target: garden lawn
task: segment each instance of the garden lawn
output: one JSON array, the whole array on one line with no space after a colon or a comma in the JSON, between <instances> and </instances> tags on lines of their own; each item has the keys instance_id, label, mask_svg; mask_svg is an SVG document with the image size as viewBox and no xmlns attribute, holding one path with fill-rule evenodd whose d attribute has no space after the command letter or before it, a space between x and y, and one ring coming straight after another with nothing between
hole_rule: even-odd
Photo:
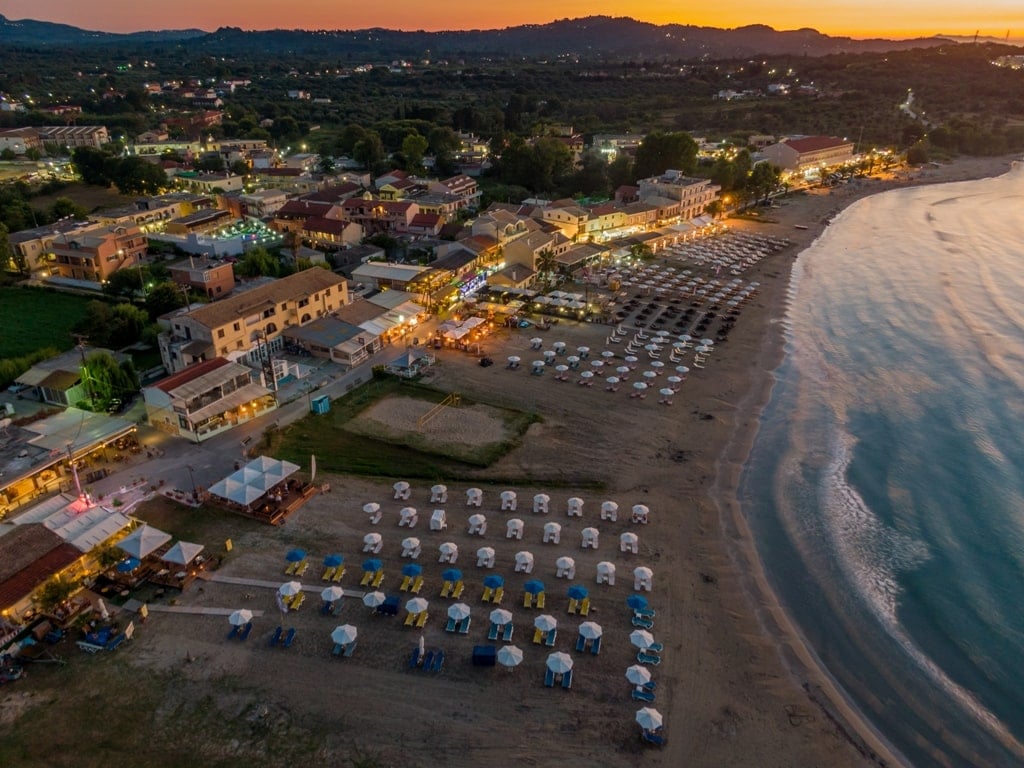
<instances>
[{"instance_id":1,"label":"garden lawn","mask_svg":"<svg viewBox=\"0 0 1024 768\"><path fill-rule=\"evenodd\" d=\"M70 330L84 315L90 298L42 289L11 287L2 287L0 291L0 359L20 357L41 348L52 347L61 350L69 349L75 344Z\"/></svg>"}]
</instances>

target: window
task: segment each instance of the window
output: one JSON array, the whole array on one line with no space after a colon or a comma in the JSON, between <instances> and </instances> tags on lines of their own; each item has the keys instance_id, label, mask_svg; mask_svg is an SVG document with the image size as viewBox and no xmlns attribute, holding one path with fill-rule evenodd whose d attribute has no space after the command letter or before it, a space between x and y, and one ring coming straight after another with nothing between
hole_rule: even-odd
<instances>
[{"instance_id":1,"label":"window","mask_svg":"<svg viewBox=\"0 0 1024 768\"><path fill-rule=\"evenodd\" d=\"M218 337L219 339L223 339L225 337L225 333L224 329L218 329Z\"/></svg>"},{"instance_id":2,"label":"window","mask_svg":"<svg viewBox=\"0 0 1024 768\"><path fill-rule=\"evenodd\" d=\"M237 332L240 331L240 324L236 321L233 325L233 330Z\"/></svg>"}]
</instances>

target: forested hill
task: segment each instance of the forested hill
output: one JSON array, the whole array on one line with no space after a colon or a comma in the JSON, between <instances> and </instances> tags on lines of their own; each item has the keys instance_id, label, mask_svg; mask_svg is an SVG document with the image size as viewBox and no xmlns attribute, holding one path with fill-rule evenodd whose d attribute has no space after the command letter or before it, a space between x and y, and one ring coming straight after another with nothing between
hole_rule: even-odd
<instances>
[{"instance_id":1,"label":"forested hill","mask_svg":"<svg viewBox=\"0 0 1024 768\"><path fill-rule=\"evenodd\" d=\"M784 54L818 56L839 53L879 52L936 46L950 42L938 37L899 41L878 39L862 40L824 35L812 29L778 31L762 24L730 29L677 25L655 25L630 19L599 16L493 30L407 32L385 29L318 31L287 30L251 31L227 26L209 34L194 30L116 34L86 31L65 25L25 20L14 22L0 16L0 44L28 46L72 46L190 39L190 48L228 55L256 50L279 54L283 53L382 58L515 58L519 57L582 60L724 59L760 55Z\"/></svg>"}]
</instances>

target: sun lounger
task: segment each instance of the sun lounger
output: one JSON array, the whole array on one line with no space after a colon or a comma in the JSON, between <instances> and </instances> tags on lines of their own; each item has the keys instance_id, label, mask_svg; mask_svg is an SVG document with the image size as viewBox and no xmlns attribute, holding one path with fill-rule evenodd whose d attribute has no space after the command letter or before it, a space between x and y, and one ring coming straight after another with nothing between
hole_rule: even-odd
<instances>
[{"instance_id":1,"label":"sun lounger","mask_svg":"<svg viewBox=\"0 0 1024 768\"><path fill-rule=\"evenodd\" d=\"M568 606L568 613L572 614L576 613L579 605L579 601L575 599L570 599Z\"/></svg>"},{"instance_id":2,"label":"sun lounger","mask_svg":"<svg viewBox=\"0 0 1024 768\"><path fill-rule=\"evenodd\" d=\"M563 674L561 684L563 689L570 689L572 685L573 670L571 669Z\"/></svg>"},{"instance_id":3,"label":"sun lounger","mask_svg":"<svg viewBox=\"0 0 1024 768\"><path fill-rule=\"evenodd\" d=\"M379 569L376 573L374 578L372 582L372 587L376 589L380 587L384 578L384 571Z\"/></svg>"},{"instance_id":4,"label":"sun lounger","mask_svg":"<svg viewBox=\"0 0 1024 768\"><path fill-rule=\"evenodd\" d=\"M488 633L488 640L495 641L498 639L501 628L497 623L491 622L490 627Z\"/></svg>"},{"instance_id":5,"label":"sun lounger","mask_svg":"<svg viewBox=\"0 0 1024 768\"><path fill-rule=\"evenodd\" d=\"M655 617L656 613L655 609L648 607L643 607L645 608L634 609L634 615L649 618Z\"/></svg>"},{"instance_id":6,"label":"sun lounger","mask_svg":"<svg viewBox=\"0 0 1024 768\"><path fill-rule=\"evenodd\" d=\"M269 642L270 647L276 646L282 637L283 629L279 624L276 628L274 633Z\"/></svg>"},{"instance_id":7,"label":"sun lounger","mask_svg":"<svg viewBox=\"0 0 1024 768\"><path fill-rule=\"evenodd\" d=\"M411 627L415 625L417 615L410 612L407 615L403 624L408 627Z\"/></svg>"},{"instance_id":8,"label":"sun lounger","mask_svg":"<svg viewBox=\"0 0 1024 768\"><path fill-rule=\"evenodd\" d=\"M579 614L582 616L587 616L589 613L591 605L589 597L585 597L580 603L579 610Z\"/></svg>"},{"instance_id":9,"label":"sun lounger","mask_svg":"<svg viewBox=\"0 0 1024 768\"><path fill-rule=\"evenodd\" d=\"M452 591L454 587L454 582L449 581L445 580L443 584L440 594L440 596L446 598L450 596Z\"/></svg>"},{"instance_id":10,"label":"sun lounger","mask_svg":"<svg viewBox=\"0 0 1024 768\"><path fill-rule=\"evenodd\" d=\"M238 636L239 640L243 641L247 640L248 637L252 630L253 626L251 621L245 624Z\"/></svg>"},{"instance_id":11,"label":"sun lounger","mask_svg":"<svg viewBox=\"0 0 1024 768\"><path fill-rule=\"evenodd\" d=\"M585 652L587 639L581 634L578 637L576 645L576 652Z\"/></svg>"},{"instance_id":12,"label":"sun lounger","mask_svg":"<svg viewBox=\"0 0 1024 768\"><path fill-rule=\"evenodd\" d=\"M634 615L631 621L633 626L645 629L652 629L654 625L652 620L646 617Z\"/></svg>"},{"instance_id":13,"label":"sun lounger","mask_svg":"<svg viewBox=\"0 0 1024 768\"><path fill-rule=\"evenodd\" d=\"M345 566L343 565L337 567L333 576L332 581L336 583L341 581L346 571Z\"/></svg>"},{"instance_id":14,"label":"sun lounger","mask_svg":"<svg viewBox=\"0 0 1024 768\"><path fill-rule=\"evenodd\" d=\"M299 591L294 597L289 610L296 611L300 609L305 599L305 593Z\"/></svg>"},{"instance_id":15,"label":"sun lounger","mask_svg":"<svg viewBox=\"0 0 1024 768\"><path fill-rule=\"evenodd\" d=\"M646 652L654 654L660 654L664 649L664 645L661 643L655 643L646 648Z\"/></svg>"},{"instance_id":16,"label":"sun lounger","mask_svg":"<svg viewBox=\"0 0 1024 768\"><path fill-rule=\"evenodd\" d=\"M545 645L549 647L554 647L557 634L557 629L553 629L547 633L547 637L545 641Z\"/></svg>"},{"instance_id":17,"label":"sun lounger","mask_svg":"<svg viewBox=\"0 0 1024 768\"><path fill-rule=\"evenodd\" d=\"M445 630L447 632L453 633L457 631L457 627L460 622L454 618L450 617L449 618L446 625Z\"/></svg>"},{"instance_id":18,"label":"sun lounger","mask_svg":"<svg viewBox=\"0 0 1024 768\"><path fill-rule=\"evenodd\" d=\"M523 606L526 608L533 608L533 602L534 596L529 593L524 593Z\"/></svg>"},{"instance_id":19,"label":"sun lounger","mask_svg":"<svg viewBox=\"0 0 1024 768\"><path fill-rule=\"evenodd\" d=\"M375 572L371 571L365 571L360 581L360 586L369 586L375 575Z\"/></svg>"},{"instance_id":20,"label":"sun lounger","mask_svg":"<svg viewBox=\"0 0 1024 768\"><path fill-rule=\"evenodd\" d=\"M656 746L663 746L665 742L664 736L660 732L656 732L647 730L643 730L641 736L643 741Z\"/></svg>"},{"instance_id":21,"label":"sun lounger","mask_svg":"<svg viewBox=\"0 0 1024 768\"><path fill-rule=\"evenodd\" d=\"M327 601L323 601L321 607L320 611L321 615L330 615L332 612L333 604Z\"/></svg>"},{"instance_id":22,"label":"sun lounger","mask_svg":"<svg viewBox=\"0 0 1024 768\"><path fill-rule=\"evenodd\" d=\"M463 634L468 634L471 623L471 617L467 617L459 623L458 629L458 633Z\"/></svg>"},{"instance_id":23,"label":"sun lounger","mask_svg":"<svg viewBox=\"0 0 1024 768\"><path fill-rule=\"evenodd\" d=\"M290 648L295 638L297 632L296 628L292 627L288 631L282 643L282 647L286 648Z\"/></svg>"},{"instance_id":24,"label":"sun lounger","mask_svg":"<svg viewBox=\"0 0 1024 768\"><path fill-rule=\"evenodd\" d=\"M435 653L432 649L424 654L423 662L422 666L425 671L430 671L431 666L433 663Z\"/></svg>"},{"instance_id":25,"label":"sun lounger","mask_svg":"<svg viewBox=\"0 0 1024 768\"><path fill-rule=\"evenodd\" d=\"M502 601L504 593L504 587L497 587L492 596L492 603L496 605L500 604Z\"/></svg>"},{"instance_id":26,"label":"sun lounger","mask_svg":"<svg viewBox=\"0 0 1024 768\"><path fill-rule=\"evenodd\" d=\"M410 592L417 595L420 591L424 583L424 578L421 576L417 576L409 589Z\"/></svg>"},{"instance_id":27,"label":"sun lounger","mask_svg":"<svg viewBox=\"0 0 1024 768\"><path fill-rule=\"evenodd\" d=\"M655 654L650 654L640 651L637 655L637 661L642 664L647 664L653 666L658 666L661 662L661 657Z\"/></svg>"},{"instance_id":28,"label":"sun lounger","mask_svg":"<svg viewBox=\"0 0 1024 768\"><path fill-rule=\"evenodd\" d=\"M238 636L242 626L237 625L233 625L227 636L227 640L233 639Z\"/></svg>"},{"instance_id":29,"label":"sun lounger","mask_svg":"<svg viewBox=\"0 0 1024 768\"><path fill-rule=\"evenodd\" d=\"M357 645L357 641L351 641L347 646L344 652L344 656L347 658L352 657Z\"/></svg>"},{"instance_id":30,"label":"sun lounger","mask_svg":"<svg viewBox=\"0 0 1024 768\"><path fill-rule=\"evenodd\" d=\"M420 661L420 651L418 645L412 649L412 650L409 662L409 667L410 669L414 668L418 666Z\"/></svg>"},{"instance_id":31,"label":"sun lounger","mask_svg":"<svg viewBox=\"0 0 1024 768\"><path fill-rule=\"evenodd\" d=\"M416 627L420 628L424 627L428 617L427 611L422 611L419 615L416 622Z\"/></svg>"},{"instance_id":32,"label":"sun lounger","mask_svg":"<svg viewBox=\"0 0 1024 768\"><path fill-rule=\"evenodd\" d=\"M504 642L508 642L512 640L514 630L514 626L512 622L508 622L504 627L502 635L502 639Z\"/></svg>"},{"instance_id":33,"label":"sun lounger","mask_svg":"<svg viewBox=\"0 0 1024 768\"><path fill-rule=\"evenodd\" d=\"M535 644L542 644L545 636L545 632L541 629L537 628L534 633L532 642Z\"/></svg>"},{"instance_id":34,"label":"sun lounger","mask_svg":"<svg viewBox=\"0 0 1024 768\"><path fill-rule=\"evenodd\" d=\"M333 648L332 655L337 656L341 656L344 650L344 646L340 643L336 643Z\"/></svg>"},{"instance_id":35,"label":"sun lounger","mask_svg":"<svg viewBox=\"0 0 1024 768\"><path fill-rule=\"evenodd\" d=\"M298 568L297 567L293 575L300 576L305 574L308 569L309 565L309 561L301 561Z\"/></svg>"},{"instance_id":36,"label":"sun lounger","mask_svg":"<svg viewBox=\"0 0 1024 768\"><path fill-rule=\"evenodd\" d=\"M545 592L541 592L536 595L535 602L535 607L539 609L544 609L546 600Z\"/></svg>"},{"instance_id":37,"label":"sun lounger","mask_svg":"<svg viewBox=\"0 0 1024 768\"><path fill-rule=\"evenodd\" d=\"M299 566L299 562L298 561L292 562L286 567L285 574L288 575L293 575Z\"/></svg>"},{"instance_id":38,"label":"sun lounger","mask_svg":"<svg viewBox=\"0 0 1024 768\"><path fill-rule=\"evenodd\" d=\"M631 694L631 698L634 700L650 703L655 701L656 697L654 693L645 690L640 686L634 688Z\"/></svg>"},{"instance_id":39,"label":"sun lounger","mask_svg":"<svg viewBox=\"0 0 1024 768\"><path fill-rule=\"evenodd\" d=\"M451 594L452 598L456 599L460 598L463 592L466 584L462 581L455 582L455 584Z\"/></svg>"},{"instance_id":40,"label":"sun lounger","mask_svg":"<svg viewBox=\"0 0 1024 768\"><path fill-rule=\"evenodd\" d=\"M290 609L293 600L295 596L289 595L284 595L281 597L281 601L285 608L286 609Z\"/></svg>"},{"instance_id":41,"label":"sun lounger","mask_svg":"<svg viewBox=\"0 0 1024 768\"><path fill-rule=\"evenodd\" d=\"M547 669L545 674L544 685L547 687L553 687L555 679L555 673L551 669Z\"/></svg>"},{"instance_id":42,"label":"sun lounger","mask_svg":"<svg viewBox=\"0 0 1024 768\"><path fill-rule=\"evenodd\" d=\"M334 574L336 569L335 567L327 567L321 577L322 581L330 581Z\"/></svg>"},{"instance_id":43,"label":"sun lounger","mask_svg":"<svg viewBox=\"0 0 1024 768\"><path fill-rule=\"evenodd\" d=\"M594 639L591 645L591 653L594 655L598 655L600 651L602 637L597 637L599 638Z\"/></svg>"},{"instance_id":44,"label":"sun lounger","mask_svg":"<svg viewBox=\"0 0 1024 768\"><path fill-rule=\"evenodd\" d=\"M413 582L413 577L409 576L405 576L400 586L400 591L404 592L409 590Z\"/></svg>"},{"instance_id":45,"label":"sun lounger","mask_svg":"<svg viewBox=\"0 0 1024 768\"><path fill-rule=\"evenodd\" d=\"M446 657L444 650L438 650L435 654L430 670L431 672L438 673L442 671L444 662Z\"/></svg>"},{"instance_id":46,"label":"sun lounger","mask_svg":"<svg viewBox=\"0 0 1024 768\"><path fill-rule=\"evenodd\" d=\"M489 602L494 593L494 589L489 587L485 587L483 591L482 598L482 602Z\"/></svg>"}]
</instances>

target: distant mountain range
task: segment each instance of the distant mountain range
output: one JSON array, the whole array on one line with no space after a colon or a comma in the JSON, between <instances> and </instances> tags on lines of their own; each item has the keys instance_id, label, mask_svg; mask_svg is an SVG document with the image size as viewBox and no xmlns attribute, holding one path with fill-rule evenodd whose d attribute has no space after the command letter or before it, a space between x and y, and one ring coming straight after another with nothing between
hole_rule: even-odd
<instances>
[{"instance_id":1,"label":"distant mountain range","mask_svg":"<svg viewBox=\"0 0 1024 768\"><path fill-rule=\"evenodd\" d=\"M0 45L73 47L121 44L190 42L190 47L225 54L245 52L285 53L383 58L536 58L593 60L720 59L782 54L819 56L837 53L880 52L949 44L949 37L933 37L910 40L856 39L824 35L812 29L780 31L761 24L729 29L672 24L656 25L631 19L602 16L562 20L542 25L527 25L495 30L412 32L381 29L324 31L287 30L249 31L227 26L212 33L194 29L119 34L84 30L68 25L29 20L12 21L0 15Z\"/></svg>"}]
</instances>

